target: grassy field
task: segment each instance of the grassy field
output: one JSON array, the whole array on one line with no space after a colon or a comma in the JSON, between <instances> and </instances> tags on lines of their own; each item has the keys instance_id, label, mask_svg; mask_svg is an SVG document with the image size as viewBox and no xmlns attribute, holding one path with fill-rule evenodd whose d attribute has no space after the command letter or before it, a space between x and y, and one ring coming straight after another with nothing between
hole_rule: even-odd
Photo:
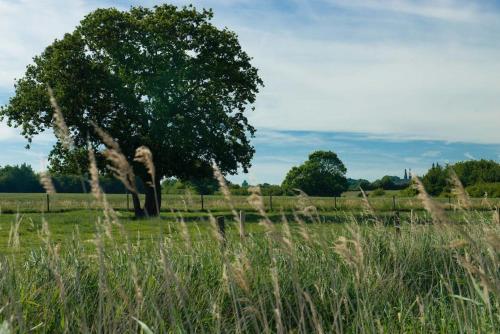
<instances>
[{"instance_id":1,"label":"grassy field","mask_svg":"<svg viewBox=\"0 0 500 334\"><path fill-rule=\"evenodd\" d=\"M95 208L97 203L90 194L55 194L50 196L47 205L47 195L38 193L26 194L20 194L0 193L0 210L4 213L33 213L69 211ZM289 212L311 205L323 212L340 211L351 211L355 212L364 208L363 199L357 196L358 192L349 192L338 198L318 197L283 196L263 197L263 203L266 210L277 211L282 209ZM229 202L225 200L223 196L215 195L203 195L203 206L201 196L188 193L184 195L162 195L162 211L167 212L177 211L188 212L210 211L215 212L230 210ZM370 204L376 211L394 211L394 209L405 211L416 210L423 210L422 203L415 197L397 197L398 192L389 192L387 196L370 198ZM111 194L107 195L110 205L117 210L125 210L132 207L131 198L127 204L127 194ZM472 202L473 208L477 210L490 210L500 205L500 198L473 198ZM250 211L252 210L246 196L232 196L231 203L236 209ZM443 204L448 211L456 208L457 203L454 198L437 198L436 200Z\"/></svg>"},{"instance_id":2,"label":"grassy field","mask_svg":"<svg viewBox=\"0 0 500 334\"><path fill-rule=\"evenodd\" d=\"M493 210L447 210L447 224L429 224L431 214L421 210L402 212L400 229L395 228L390 198L379 210L360 210L361 203L346 210L324 207L314 198L282 198L291 203L282 216L278 206L272 210L250 210L249 203L241 206L247 213L244 237L240 236L238 223L231 219L230 205L219 198L213 198L215 216L226 216L225 240L211 220L211 213L181 207L175 212L164 211L160 219L136 220L127 209L124 195L110 195L110 203L119 210L111 221L84 195L58 195L52 199L55 206L51 212L40 213L36 205L43 206L44 197L39 194L2 196L2 208L19 201L17 211L0 213L0 328L8 332L60 333L88 332L97 333L230 332L243 333L329 333L495 333L500 327L500 226ZM167 198L166 204L183 200L178 196ZM257 201L268 205L266 197ZM319 204L317 212L310 204ZM89 203L87 209L80 203Z\"/></svg>"}]
</instances>

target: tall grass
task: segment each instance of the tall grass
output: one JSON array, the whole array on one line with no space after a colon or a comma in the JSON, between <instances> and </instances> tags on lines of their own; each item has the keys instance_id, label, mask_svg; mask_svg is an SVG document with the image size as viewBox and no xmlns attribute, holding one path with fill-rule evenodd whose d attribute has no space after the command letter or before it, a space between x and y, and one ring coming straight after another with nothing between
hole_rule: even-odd
<instances>
[{"instance_id":1,"label":"tall grass","mask_svg":"<svg viewBox=\"0 0 500 334\"><path fill-rule=\"evenodd\" d=\"M499 269L500 229L484 215L472 215L476 221L462 225L462 232L446 225L412 225L404 221L400 235L388 227L350 223L339 229L327 224L283 223L241 239L236 224L229 224L226 243L215 233L202 232L179 223L164 223L166 233L147 240L130 236L130 240L110 236L106 232L105 225L97 223L95 238L82 241L76 229L67 245L59 245L50 238L50 225L46 224L39 230L45 246L32 250L26 258L4 257L0 258L0 316L5 326L14 332L87 332L126 333L148 328L155 332L382 332L495 332L500 324L499 313L500 273ZM469 235L466 241L462 236L463 230Z\"/></svg>"}]
</instances>

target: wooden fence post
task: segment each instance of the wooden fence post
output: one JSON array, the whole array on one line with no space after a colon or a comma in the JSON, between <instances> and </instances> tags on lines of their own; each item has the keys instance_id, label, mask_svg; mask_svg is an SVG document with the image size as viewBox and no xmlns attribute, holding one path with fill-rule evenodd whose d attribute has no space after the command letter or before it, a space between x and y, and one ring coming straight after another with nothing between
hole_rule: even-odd
<instances>
[{"instance_id":1,"label":"wooden fence post","mask_svg":"<svg viewBox=\"0 0 500 334\"><path fill-rule=\"evenodd\" d=\"M273 197L271 193L269 199L270 207L270 211L273 211L273 199L272 201Z\"/></svg>"},{"instance_id":2,"label":"wooden fence post","mask_svg":"<svg viewBox=\"0 0 500 334\"><path fill-rule=\"evenodd\" d=\"M202 194L200 195L201 199L201 211L204 211L204 195Z\"/></svg>"},{"instance_id":3,"label":"wooden fence post","mask_svg":"<svg viewBox=\"0 0 500 334\"><path fill-rule=\"evenodd\" d=\"M239 215L239 221L240 219L239 226L240 238L242 238L242 240L245 236L245 226L244 228L246 216L244 211L240 210Z\"/></svg>"},{"instance_id":4,"label":"wooden fence post","mask_svg":"<svg viewBox=\"0 0 500 334\"><path fill-rule=\"evenodd\" d=\"M396 208L396 198L393 194L393 199L392 197L393 201L393 209L395 212Z\"/></svg>"},{"instance_id":5,"label":"wooden fence post","mask_svg":"<svg viewBox=\"0 0 500 334\"><path fill-rule=\"evenodd\" d=\"M46 195L46 200L47 212L50 212L50 197L48 193Z\"/></svg>"},{"instance_id":6,"label":"wooden fence post","mask_svg":"<svg viewBox=\"0 0 500 334\"><path fill-rule=\"evenodd\" d=\"M337 198L335 195L334 200L334 209L337 209Z\"/></svg>"}]
</instances>

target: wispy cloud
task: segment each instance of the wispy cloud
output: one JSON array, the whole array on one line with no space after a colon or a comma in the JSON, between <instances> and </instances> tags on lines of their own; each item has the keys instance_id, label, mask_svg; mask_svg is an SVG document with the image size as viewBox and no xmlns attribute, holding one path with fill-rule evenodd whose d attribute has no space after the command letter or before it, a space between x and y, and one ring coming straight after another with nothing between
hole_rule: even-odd
<instances>
[{"instance_id":1,"label":"wispy cloud","mask_svg":"<svg viewBox=\"0 0 500 334\"><path fill-rule=\"evenodd\" d=\"M441 151L434 150L430 150L428 151L424 151L426 152L422 153L422 157L432 157L430 158L439 157L441 155Z\"/></svg>"},{"instance_id":2,"label":"wispy cloud","mask_svg":"<svg viewBox=\"0 0 500 334\"><path fill-rule=\"evenodd\" d=\"M454 21L459 21L476 22L481 18L485 16L474 2L470 1L436 0L428 1L390 0L329 0L331 3L343 6L361 9L368 9L376 11L388 11L394 13L413 15L427 18Z\"/></svg>"},{"instance_id":3,"label":"wispy cloud","mask_svg":"<svg viewBox=\"0 0 500 334\"><path fill-rule=\"evenodd\" d=\"M467 152L465 152L464 155L467 159L471 159L472 160L476 159L471 153Z\"/></svg>"}]
</instances>

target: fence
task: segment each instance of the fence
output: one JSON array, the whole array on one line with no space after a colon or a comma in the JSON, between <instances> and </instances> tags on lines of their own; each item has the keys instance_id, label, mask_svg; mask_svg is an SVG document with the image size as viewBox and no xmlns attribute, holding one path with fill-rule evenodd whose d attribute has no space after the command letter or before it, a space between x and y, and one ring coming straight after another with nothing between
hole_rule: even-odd
<instances>
[{"instance_id":1,"label":"fence","mask_svg":"<svg viewBox=\"0 0 500 334\"><path fill-rule=\"evenodd\" d=\"M99 207L91 195L85 194L56 194L52 195L42 194L12 194L0 193L0 211L5 212L54 212L85 209L93 209ZM309 206L314 206L320 211L354 211L363 209L363 199L358 197L335 197L331 198L323 197L265 196L262 200L267 211L290 211L299 209ZM231 210L230 204L223 196L215 195L162 195L162 211L188 211L192 212L203 211L222 212ZM370 205L377 211L406 211L423 209L421 202L415 197L377 197L369 198ZM123 194L108 194L107 199L111 206L118 210L132 210L132 201L129 195ZM471 198L473 209L478 210L489 210L500 206L500 199ZM246 196L233 196L231 202L235 209L248 211L252 210ZM455 198L435 198L447 209L453 210L458 206ZM142 201L145 196L141 196Z\"/></svg>"}]
</instances>

